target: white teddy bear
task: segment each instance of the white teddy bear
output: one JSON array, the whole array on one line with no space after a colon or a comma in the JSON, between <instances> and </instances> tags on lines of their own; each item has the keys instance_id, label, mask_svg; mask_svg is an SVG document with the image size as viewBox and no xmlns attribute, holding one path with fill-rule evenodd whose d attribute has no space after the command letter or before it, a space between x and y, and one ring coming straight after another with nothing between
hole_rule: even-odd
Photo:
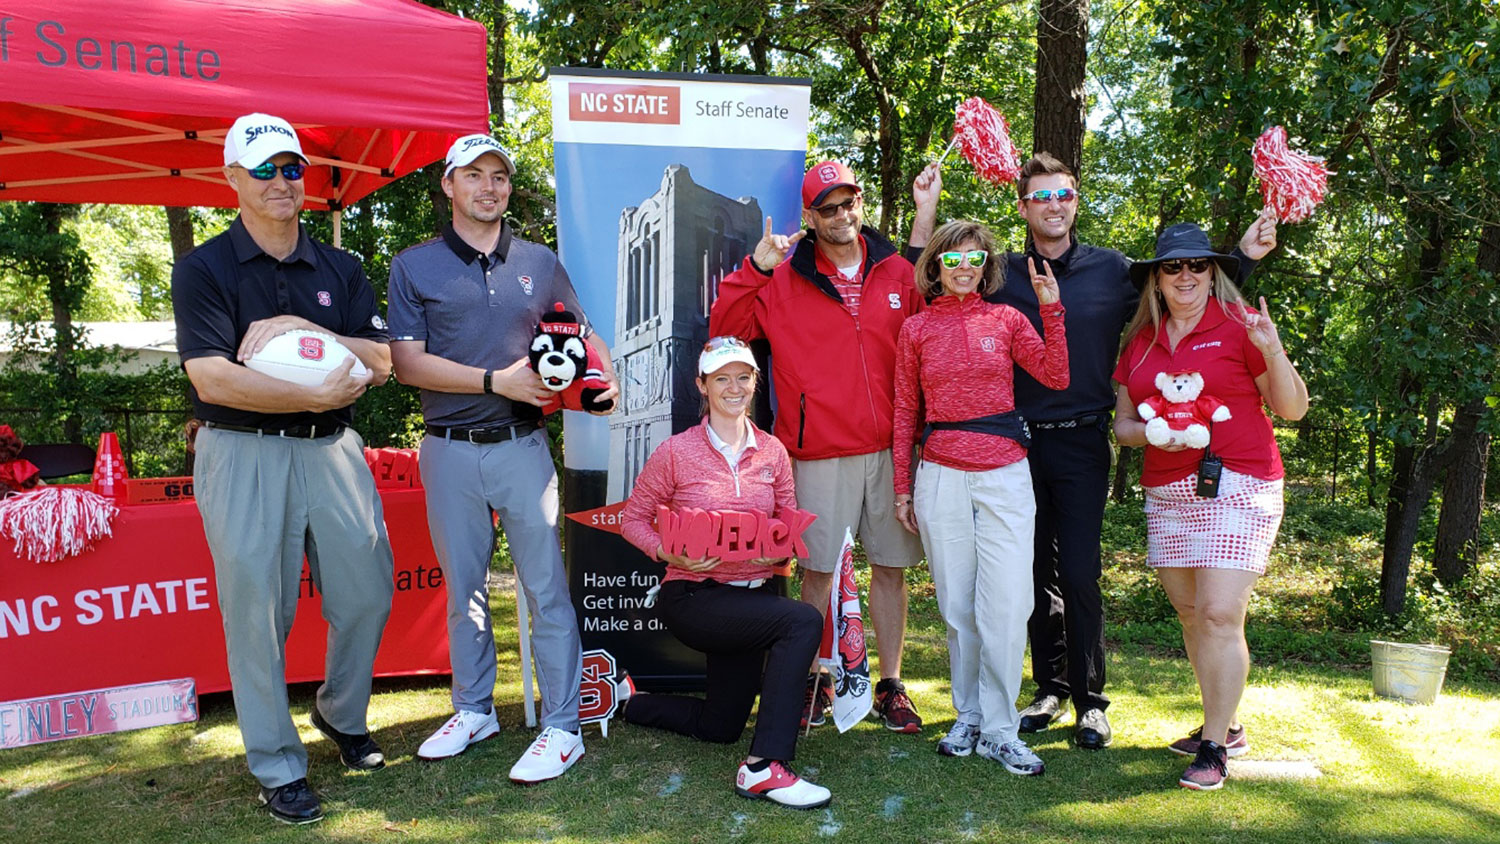
<instances>
[{"instance_id":1,"label":"white teddy bear","mask_svg":"<svg viewBox=\"0 0 1500 844\"><path fill-rule=\"evenodd\" d=\"M1211 437L1209 423L1228 421L1232 416L1225 403L1215 397L1201 395L1204 385L1203 376L1194 370L1174 373L1162 372L1155 377L1155 384L1162 394L1150 397L1138 405L1137 411L1146 423L1146 439L1152 446L1163 447L1176 444L1199 449L1208 447Z\"/></svg>"}]
</instances>

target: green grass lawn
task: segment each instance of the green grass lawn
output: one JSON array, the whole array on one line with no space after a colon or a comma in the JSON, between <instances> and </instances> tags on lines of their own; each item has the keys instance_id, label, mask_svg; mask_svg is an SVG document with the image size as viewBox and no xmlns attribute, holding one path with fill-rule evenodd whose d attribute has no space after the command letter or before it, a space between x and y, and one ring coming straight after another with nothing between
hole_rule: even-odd
<instances>
[{"instance_id":1,"label":"green grass lawn","mask_svg":"<svg viewBox=\"0 0 1500 844\"><path fill-rule=\"evenodd\" d=\"M294 709L329 818L315 827L284 827L253 807L254 792L227 694L205 698L201 722L0 752L0 842L463 841L647 842L841 839L873 841L1060 841L1393 842L1500 841L1500 689L1487 685L1448 687L1434 706L1409 706L1373 697L1367 668L1330 668L1286 662L1254 669L1242 712L1253 746L1223 792L1192 793L1175 786L1184 761L1163 748L1199 722L1193 678L1185 660L1148 643L1113 646L1108 667L1115 745L1104 753L1072 750L1065 727L1042 733L1036 745L1048 768L1044 778L1016 778L983 758L939 758L935 743L952 722L941 624L925 578L914 586L906 681L928 725L921 736L895 735L870 720L841 736L830 726L815 730L799 747L798 767L835 794L831 808L803 813L735 797L731 777L749 742L719 747L616 722L607 739L589 727L586 756L563 779L529 788L512 786L505 775L533 736L522 723L514 629L504 631L497 705L502 735L442 764L416 761L415 747L450 714L445 681L379 681L369 717L391 763L371 775L344 771L333 745L307 724L312 686L295 688ZM495 594L495 619L514 617L510 594ZM1274 778L1281 769L1306 770L1321 772L1316 779Z\"/></svg>"}]
</instances>

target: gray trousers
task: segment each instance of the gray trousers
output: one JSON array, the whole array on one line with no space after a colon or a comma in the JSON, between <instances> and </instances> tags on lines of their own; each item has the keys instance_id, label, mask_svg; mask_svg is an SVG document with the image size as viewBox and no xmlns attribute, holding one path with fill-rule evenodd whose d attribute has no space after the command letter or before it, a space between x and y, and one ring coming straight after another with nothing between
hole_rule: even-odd
<instances>
[{"instance_id":1,"label":"gray trousers","mask_svg":"<svg viewBox=\"0 0 1500 844\"><path fill-rule=\"evenodd\" d=\"M542 699L541 724L571 731L578 730L581 646L576 612L571 603L557 533L559 513L558 482L545 431L540 430L520 439L490 444L476 444L428 435L420 445L420 468L434 549L446 580L450 659L453 671L452 703L455 709L484 713L492 709L496 670L496 651L488 600L491 561L497 541L493 518L498 513L532 618L531 642Z\"/></svg>"},{"instance_id":2,"label":"gray trousers","mask_svg":"<svg viewBox=\"0 0 1500 844\"><path fill-rule=\"evenodd\" d=\"M292 439L203 428L197 433L194 475L196 499L213 559L235 705L250 771L265 787L277 787L307 776L307 755L290 715L286 685L285 644L296 614L304 552L328 628L325 681L317 692L316 705L331 726L344 733L364 733L375 657L393 597L393 558L374 481L362 456L363 441L351 428L332 438Z\"/></svg>"}]
</instances>

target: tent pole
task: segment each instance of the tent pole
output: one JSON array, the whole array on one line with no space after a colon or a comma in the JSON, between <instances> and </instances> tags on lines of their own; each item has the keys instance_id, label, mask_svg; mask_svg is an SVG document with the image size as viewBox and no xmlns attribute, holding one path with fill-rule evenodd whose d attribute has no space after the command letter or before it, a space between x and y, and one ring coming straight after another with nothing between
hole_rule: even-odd
<instances>
[{"instance_id":1,"label":"tent pole","mask_svg":"<svg viewBox=\"0 0 1500 844\"><path fill-rule=\"evenodd\" d=\"M333 242L332 244L334 248L341 248L341 220L342 214L341 209L336 209L332 211L332 236Z\"/></svg>"}]
</instances>

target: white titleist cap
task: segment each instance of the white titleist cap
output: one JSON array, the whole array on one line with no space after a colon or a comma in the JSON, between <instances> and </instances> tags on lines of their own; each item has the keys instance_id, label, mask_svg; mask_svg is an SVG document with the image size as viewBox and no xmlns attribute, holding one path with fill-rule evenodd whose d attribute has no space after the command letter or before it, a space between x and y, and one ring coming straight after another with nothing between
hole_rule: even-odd
<instances>
[{"instance_id":1,"label":"white titleist cap","mask_svg":"<svg viewBox=\"0 0 1500 844\"><path fill-rule=\"evenodd\" d=\"M309 163L301 148L296 132L288 122L278 117L262 113L252 113L237 118L225 138L224 153L225 166L237 164L248 169L259 166L279 153L290 152L302 159L304 163Z\"/></svg>"},{"instance_id":2,"label":"white titleist cap","mask_svg":"<svg viewBox=\"0 0 1500 844\"><path fill-rule=\"evenodd\" d=\"M484 154L494 154L499 156L506 166L509 174L514 175L516 169L510 156L497 140L486 134L473 134L457 138L446 154L444 177L450 176L455 168L469 165Z\"/></svg>"},{"instance_id":3,"label":"white titleist cap","mask_svg":"<svg viewBox=\"0 0 1500 844\"><path fill-rule=\"evenodd\" d=\"M699 359L699 375L712 374L730 363L739 362L744 363L758 371L758 366L750 349L742 340L733 336L723 336L710 339L705 345Z\"/></svg>"}]
</instances>

